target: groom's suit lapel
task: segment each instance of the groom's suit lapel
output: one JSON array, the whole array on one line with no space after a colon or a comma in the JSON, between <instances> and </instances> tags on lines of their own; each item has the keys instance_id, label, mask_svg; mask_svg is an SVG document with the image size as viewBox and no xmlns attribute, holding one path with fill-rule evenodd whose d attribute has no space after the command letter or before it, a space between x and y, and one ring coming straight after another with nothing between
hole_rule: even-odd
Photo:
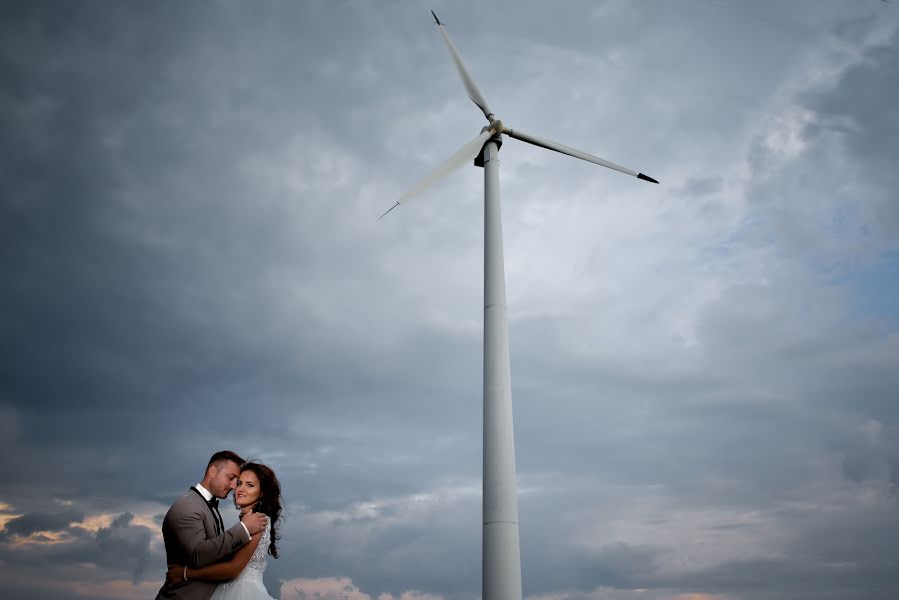
<instances>
[{"instance_id":1,"label":"groom's suit lapel","mask_svg":"<svg viewBox=\"0 0 899 600\"><path fill-rule=\"evenodd\" d=\"M197 495L200 501L204 504L210 515L214 524L213 528L216 536L220 535L224 530L223 520L217 510L212 507L205 499L198 489L192 486L190 490Z\"/></svg>"}]
</instances>

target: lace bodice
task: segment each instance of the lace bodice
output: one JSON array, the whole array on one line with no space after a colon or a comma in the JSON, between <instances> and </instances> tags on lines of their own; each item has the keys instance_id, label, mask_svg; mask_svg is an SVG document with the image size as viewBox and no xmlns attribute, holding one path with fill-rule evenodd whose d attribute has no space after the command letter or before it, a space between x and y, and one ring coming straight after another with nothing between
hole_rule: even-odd
<instances>
[{"instance_id":1,"label":"lace bodice","mask_svg":"<svg viewBox=\"0 0 899 600\"><path fill-rule=\"evenodd\" d=\"M266 528L263 533L260 541L252 556L243 571L233 580L223 585L227 586L250 581L257 582L261 585L264 572L267 566L267 562L268 550L270 542L270 529Z\"/></svg>"}]
</instances>

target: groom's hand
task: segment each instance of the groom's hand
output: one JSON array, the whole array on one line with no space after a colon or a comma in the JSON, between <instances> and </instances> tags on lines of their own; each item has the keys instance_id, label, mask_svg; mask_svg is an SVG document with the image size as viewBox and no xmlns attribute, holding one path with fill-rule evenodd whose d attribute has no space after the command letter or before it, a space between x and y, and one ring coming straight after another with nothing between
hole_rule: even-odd
<instances>
[{"instance_id":1,"label":"groom's hand","mask_svg":"<svg viewBox=\"0 0 899 600\"><path fill-rule=\"evenodd\" d=\"M184 577L185 569L182 565L173 564L168 566L168 570L166 576L166 583L170 586L176 586L181 584L185 581Z\"/></svg>"},{"instance_id":2,"label":"groom's hand","mask_svg":"<svg viewBox=\"0 0 899 600\"><path fill-rule=\"evenodd\" d=\"M267 516L261 513L250 512L243 516L242 521L246 526L251 536L259 534L267 528L268 524L268 520Z\"/></svg>"}]
</instances>

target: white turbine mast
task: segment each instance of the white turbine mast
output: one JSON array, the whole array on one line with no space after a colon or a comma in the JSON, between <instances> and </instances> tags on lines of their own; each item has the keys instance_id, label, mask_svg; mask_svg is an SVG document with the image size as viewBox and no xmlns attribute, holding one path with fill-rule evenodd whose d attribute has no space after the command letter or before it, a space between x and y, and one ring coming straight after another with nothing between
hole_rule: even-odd
<instances>
[{"instance_id":1,"label":"white turbine mast","mask_svg":"<svg viewBox=\"0 0 899 600\"><path fill-rule=\"evenodd\" d=\"M644 174L570 147L508 128L495 116L464 64L458 51L435 13L431 11L469 97L483 113L489 123L476 138L466 144L433 172L400 197L381 217L420 194L434 182L472 160L484 169L485 184L484 297L483 400L482 600L522 600L515 461L508 334L498 170L498 154L503 134L515 139L612 169L652 183L660 182Z\"/></svg>"}]
</instances>

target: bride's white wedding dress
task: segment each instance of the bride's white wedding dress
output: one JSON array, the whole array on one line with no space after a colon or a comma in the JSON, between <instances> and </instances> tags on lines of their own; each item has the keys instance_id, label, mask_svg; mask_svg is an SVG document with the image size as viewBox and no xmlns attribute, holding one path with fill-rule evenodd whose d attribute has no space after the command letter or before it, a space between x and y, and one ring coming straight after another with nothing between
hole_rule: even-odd
<instances>
[{"instance_id":1,"label":"bride's white wedding dress","mask_svg":"<svg viewBox=\"0 0 899 600\"><path fill-rule=\"evenodd\" d=\"M219 585L209 600L275 600L268 594L263 582L263 574L267 565L268 550L270 542L270 529L266 528L255 551L246 566L237 578Z\"/></svg>"}]
</instances>

